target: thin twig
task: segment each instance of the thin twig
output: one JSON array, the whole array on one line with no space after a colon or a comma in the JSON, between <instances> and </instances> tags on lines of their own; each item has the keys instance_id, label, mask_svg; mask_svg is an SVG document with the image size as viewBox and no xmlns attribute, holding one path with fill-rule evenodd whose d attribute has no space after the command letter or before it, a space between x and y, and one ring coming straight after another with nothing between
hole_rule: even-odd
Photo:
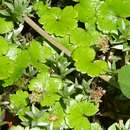
<instances>
[{"instance_id":1,"label":"thin twig","mask_svg":"<svg viewBox=\"0 0 130 130\"><path fill-rule=\"evenodd\" d=\"M45 31L40 27L31 19L27 16L26 15L24 19L25 21L28 25L29 25L37 32L42 36L54 46L60 50L60 51L64 53L68 56L70 57L71 55L71 51L70 51L66 48L60 43L56 40L57 39L51 36Z\"/></svg>"}]
</instances>

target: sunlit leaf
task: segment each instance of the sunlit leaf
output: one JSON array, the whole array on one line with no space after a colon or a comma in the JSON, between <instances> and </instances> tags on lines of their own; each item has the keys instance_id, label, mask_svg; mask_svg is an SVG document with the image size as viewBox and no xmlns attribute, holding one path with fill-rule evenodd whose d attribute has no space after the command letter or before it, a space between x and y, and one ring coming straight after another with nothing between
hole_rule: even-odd
<instances>
[{"instance_id":1,"label":"sunlit leaf","mask_svg":"<svg viewBox=\"0 0 130 130\"><path fill-rule=\"evenodd\" d=\"M130 98L130 82L129 78L130 74L130 65L125 65L127 66L122 67L119 72L118 75L118 80L120 87L121 90L124 95L128 98Z\"/></svg>"},{"instance_id":2,"label":"sunlit leaf","mask_svg":"<svg viewBox=\"0 0 130 130\"><path fill-rule=\"evenodd\" d=\"M6 21L4 18L0 17L0 34L2 34L10 32L13 28L14 26L13 27L13 22L11 21Z\"/></svg>"},{"instance_id":3,"label":"sunlit leaf","mask_svg":"<svg viewBox=\"0 0 130 130\"><path fill-rule=\"evenodd\" d=\"M91 116L95 114L96 114L97 110L98 112L98 107L92 103L84 101L85 102L80 102L76 103L71 106L70 107L68 110L68 114L67 118L70 126L73 128L75 128L75 130L83 130L81 129L89 130L91 126L90 127L90 123L87 117L85 116Z\"/></svg>"},{"instance_id":4,"label":"sunlit leaf","mask_svg":"<svg viewBox=\"0 0 130 130\"><path fill-rule=\"evenodd\" d=\"M109 8L106 2L105 2L103 3L102 3L98 10L97 15L97 25L99 29L100 30L105 33L116 33L117 35L117 27L118 19L115 15L115 13L111 10Z\"/></svg>"},{"instance_id":5,"label":"sunlit leaf","mask_svg":"<svg viewBox=\"0 0 130 130\"><path fill-rule=\"evenodd\" d=\"M14 62L7 57L5 56L0 56L0 80L4 80L9 78L10 76L10 74L11 76L14 70Z\"/></svg>"}]
</instances>

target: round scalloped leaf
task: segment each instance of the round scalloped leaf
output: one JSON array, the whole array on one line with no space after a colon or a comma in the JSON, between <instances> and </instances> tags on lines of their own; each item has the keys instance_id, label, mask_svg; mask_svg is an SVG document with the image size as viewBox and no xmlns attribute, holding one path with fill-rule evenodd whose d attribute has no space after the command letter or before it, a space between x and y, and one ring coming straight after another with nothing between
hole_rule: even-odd
<instances>
[{"instance_id":1,"label":"round scalloped leaf","mask_svg":"<svg viewBox=\"0 0 130 130\"><path fill-rule=\"evenodd\" d=\"M94 24L96 20L95 13L96 15L96 10L94 5L94 1L92 0L80 0L79 6L77 7L78 11L78 17L81 22L87 22L89 24L94 25Z\"/></svg>"},{"instance_id":2,"label":"round scalloped leaf","mask_svg":"<svg viewBox=\"0 0 130 130\"><path fill-rule=\"evenodd\" d=\"M129 17L130 15L130 0L106 0L107 3L109 7L112 11L114 11L117 16L125 17Z\"/></svg>"},{"instance_id":3,"label":"round scalloped leaf","mask_svg":"<svg viewBox=\"0 0 130 130\"><path fill-rule=\"evenodd\" d=\"M22 108L26 107L27 105L27 100L26 100L28 97L28 92L20 90L16 91L16 94L11 94L10 97L10 107L15 110L16 110L16 111L21 109Z\"/></svg>"},{"instance_id":4,"label":"round scalloped leaf","mask_svg":"<svg viewBox=\"0 0 130 130\"><path fill-rule=\"evenodd\" d=\"M67 117L69 125L76 130L80 130L82 129L89 130L90 128L90 123L86 116L92 116L96 114L98 110L98 107L92 103L84 101L85 102L79 102L75 103L71 106L68 108L68 113Z\"/></svg>"},{"instance_id":5,"label":"round scalloped leaf","mask_svg":"<svg viewBox=\"0 0 130 130\"><path fill-rule=\"evenodd\" d=\"M13 73L14 69L14 65L13 61L9 59L9 58L5 56L1 56L0 59L0 80L4 80L8 78L9 78L9 76Z\"/></svg>"},{"instance_id":6,"label":"round scalloped leaf","mask_svg":"<svg viewBox=\"0 0 130 130\"><path fill-rule=\"evenodd\" d=\"M75 50L72 54L72 56L75 62L76 69L81 72L84 73L86 73L88 69L87 68L89 67L87 67L94 59L96 54L94 50L95 49L93 49L89 47L83 47L85 46L81 47L83 46L80 47L75 49Z\"/></svg>"},{"instance_id":7,"label":"round scalloped leaf","mask_svg":"<svg viewBox=\"0 0 130 130\"><path fill-rule=\"evenodd\" d=\"M37 14L41 17L42 15L42 18L45 13L46 12L50 9L47 7L48 6L43 3L45 2L39 1L37 2L33 5L33 7L36 11Z\"/></svg>"},{"instance_id":8,"label":"round scalloped leaf","mask_svg":"<svg viewBox=\"0 0 130 130\"><path fill-rule=\"evenodd\" d=\"M90 46L94 44L96 44L97 40L98 42L99 36L100 36L98 32L93 30L94 31L88 31L81 28L76 28L76 29L72 31L70 35L70 39L72 43L75 43L74 45L76 46L74 47L83 46Z\"/></svg>"},{"instance_id":9,"label":"round scalloped leaf","mask_svg":"<svg viewBox=\"0 0 130 130\"><path fill-rule=\"evenodd\" d=\"M11 21L7 21L3 18L0 17L0 34L2 34L10 32L13 28L14 26L13 27L13 22Z\"/></svg>"},{"instance_id":10,"label":"round scalloped leaf","mask_svg":"<svg viewBox=\"0 0 130 130\"><path fill-rule=\"evenodd\" d=\"M104 33L116 33L117 35L117 28L118 20L113 11L109 9L108 5L106 5L108 4L104 2L103 5L102 3L98 10L97 17L97 25L98 29L102 31Z\"/></svg>"},{"instance_id":11,"label":"round scalloped leaf","mask_svg":"<svg viewBox=\"0 0 130 130\"><path fill-rule=\"evenodd\" d=\"M89 47L84 46L86 47L82 46L79 46L81 47L76 48L73 53L72 56L75 61L83 63L83 65L85 64L84 63L88 63L89 62L93 61L95 57L96 53L95 53L94 49L93 49ZM81 64L81 66L84 68L84 66L82 66Z\"/></svg>"},{"instance_id":12,"label":"round scalloped leaf","mask_svg":"<svg viewBox=\"0 0 130 130\"><path fill-rule=\"evenodd\" d=\"M120 88L123 94L128 98L130 98L130 79L129 81L130 73L130 65L125 65L127 66L123 66L120 70L118 74L118 82L120 86Z\"/></svg>"},{"instance_id":13,"label":"round scalloped leaf","mask_svg":"<svg viewBox=\"0 0 130 130\"><path fill-rule=\"evenodd\" d=\"M40 20L39 21L44 27L46 31L52 34L54 34L58 36L64 36L64 34L66 34L71 30L76 28L77 26L77 22L76 18L77 14L75 10L72 6L66 6L62 11L61 9L57 7L53 7L46 11L44 15L42 16L40 16Z\"/></svg>"},{"instance_id":14,"label":"round scalloped leaf","mask_svg":"<svg viewBox=\"0 0 130 130\"><path fill-rule=\"evenodd\" d=\"M46 41L43 45L43 47L40 42L33 40L28 48L29 55L31 60L31 64L37 68L37 70L41 72L41 71L45 71L47 68L48 67L44 64L42 63L45 63L47 59L49 59L53 54L54 56L55 51L50 47L48 47L50 46L46 44Z\"/></svg>"},{"instance_id":15,"label":"round scalloped leaf","mask_svg":"<svg viewBox=\"0 0 130 130\"><path fill-rule=\"evenodd\" d=\"M89 76L94 77L101 75L99 74L103 74L108 70L108 66L106 62L102 60L99 60L93 61L95 58L95 53L94 49L93 49L89 47L86 47L82 46L80 47L75 49L75 50L72 54L72 56L75 62L76 69L81 72L83 73L87 73Z\"/></svg>"},{"instance_id":16,"label":"round scalloped leaf","mask_svg":"<svg viewBox=\"0 0 130 130\"><path fill-rule=\"evenodd\" d=\"M0 37L0 55L3 55L7 53L9 46L7 41L2 37Z\"/></svg>"},{"instance_id":17,"label":"round scalloped leaf","mask_svg":"<svg viewBox=\"0 0 130 130\"><path fill-rule=\"evenodd\" d=\"M88 75L92 77L95 77L100 75L103 74L108 71L108 66L106 62L102 60L97 60L92 63L88 64L87 69L88 70L86 70Z\"/></svg>"},{"instance_id":18,"label":"round scalloped leaf","mask_svg":"<svg viewBox=\"0 0 130 130\"><path fill-rule=\"evenodd\" d=\"M54 78L50 77L49 73L47 72L43 72L39 74L38 75L38 76L30 81L30 84L28 86L29 90L32 91L36 91L43 92L43 98L40 103L43 106L47 105L48 106L53 104L54 102L55 104L55 101L59 100L60 96L58 93L58 89L61 88L62 84L62 83L61 79L57 78Z\"/></svg>"},{"instance_id":19,"label":"round scalloped leaf","mask_svg":"<svg viewBox=\"0 0 130 130\"><path fill-rule=\"evenodd\" d=\"M24 70L28 65L30 61L30 57L28 52L23 50L23 51L20 52L22 53L19 53L14 61L14 71L13 72L7 80L4 80L3 86L7 86L11 85L19 79L22 75L24 71Z\"/></svg>"}]
</instances>

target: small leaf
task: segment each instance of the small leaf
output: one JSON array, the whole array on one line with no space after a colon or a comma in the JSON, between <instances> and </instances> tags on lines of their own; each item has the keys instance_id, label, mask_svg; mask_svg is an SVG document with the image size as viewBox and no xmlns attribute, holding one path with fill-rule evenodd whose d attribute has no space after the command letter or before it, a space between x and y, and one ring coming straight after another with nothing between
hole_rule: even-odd
<instances>
[{"instance_id":1,"label":"small leaf","mask_svg":"<svg viewBox=\"0 0 130 130\"><path fill-rule=\"evenodd\" d=\"M99 124L95 122L96 123L91 123L91 130L103 130Z\"/></svg>"},{"instance_id":2,"label":"small leaf","mask_svg":"<svg viewBox=\"0 0 130 130\"><path fill-rule=\"evenodd\" d=\"M43 45L43 47L40 42L33 40L28 48L29 56L30 54L31 61L33 65L37 65L37 63L41 63L39 62L44 63L45 63L47 59L48 59L54 54L54 50L48 46L47 45L45 42Z\"/></svg>"},{"instance_id":3,"label":"small leaf","mask_svg":"<svg viewBox=\"0 0 130 130\"><path fill-rule=\"evenodd\" d=\"M77 26L77 22L76 18L77 14L75 10L72 6L66 6L62 11L60 8L56 7L49 8L47 9L43 8L44 12L40 9L42 8L37 5L37 10L40 10L37 12L43 12L43 14L39 13L38 13L40 17L40 18L39 22L43 25L46 31L52 34L54 34L58 36L63 36L69 32L71 30L76 28Z\"/></svg>"},{"instance_id":4,"label":"small leaf","mask_svg":"<svg viewBox=\"0 0 130 130\"><path fill-rule=\"evenodd\" d=\"M15 93L17 94L11 94L10 97L10 105L11 109L12 109L16 111L20 111L20 109L25 108L23 107L27 106L27 101L26 100L28 97L28 93L25 91L19 90Z\"/></svg>"},{"instance_id":5,"label":"small leaf","mask_svg":"<svg viewBox=\"0 0 130 130\"><path fill-rule=\"evenodd\" d=\"M82 62L84 66L84 63L86 63L90 62L94 60L96 54L94 50L95 49L93 49L89 47L86 47L83 46L76 48L72 55L73 59L78 62L80 62L78 63Z\"/></svg>"},{"instance_id":6,"label":"small leaf","mask_svg":"<svg viewBox=\"0 0 130 130\"><path fill-rule=\"evenodd\" d=\"M32 63L35 64L38 62L40 56L41 46L39 42L33 40L30 44L30 47L29 45L28 50Z\"/></svg>"},{"instance_id":7,"label":"small leaf","mask_svg":"<svg viewBox=\"0 0 130 130\"><path fill-rule=\"evenodd\" d=\"M118 16L123 17L129 17L130 15L130 9L129 11L130 7L130 1L128 0L106 0L106 2L111 10Z\"/></svg>"},{"instance_id":8,"label":"small leaf","mask_svg":"<svg viewBox=\"0 0 130 130\"><path fill-rule=\"evenodd\" d=\"M43 73L39 73L36 78L35 78L31 80L29 85L28 86L29 90L32 91L36 90L40 90L41 92L44 91L44 88L47 84L50 77L48 72L41 72Z\"/></svg>"},{"instance_id":9,"label":"small leaf","mask_svg":"<svg viewBox=\"0 0 130 130\"><path fill-rule=\"evenodd\" d=\"M24 70L28 65L30 61L30 59L29 55L27 51L23 51L17 55L17 57L14 62L14 71L7 80L3 81L6 82L2 85L4 86L8 86L11 85L19 79L22 75Z\"/></svg>"},{"instance_id":10,"label":"small leaf","mask_svg":"<svg viewBox=\"0 0 130 130\"><path fill-rule=\"evenodd\" d=\"M8 50L6 54L6 56L10 59L15 61L17 57L21 52L22 50L16 47L18 46L14 45L10 45Z\"/></svg>"},{"instance_id":11,"label":"small leaf","mask_svg":"<svg viewBox=\"0 0 130 130\"><path fill-rule=\"evenodd\" d=\"M130 79L129 81L130 73L130 65L125 65L127 66L123 66L119 71L118 76L118 82L120 86L120 88L123 94L128 98L130 98Z\"/></svg>"},{"instance_id":12,"label":"small leaf","mask_svg":"<svg viewBox=\"0 0 130 130\"><path fill-rule=\"evenodd\" d=\"M93 0L80 0L79 6L78 9L78 16L80 21L83 22L87 22L89 24L94 25L96 18L95 16L96 12L96 11Z\"/></svg>"},{"instance_id":13,"label":"small leaf","mask_svg":"<svg viewBox=\"0 0 130 130\"><path fill-rule=\"evenodd\" d=\"M100 36L98 32L94 30L92 31L88 31L81 28L77 28L71 32L70 35L70 39L73 44L74 47L75 45L75 49L77 47L84 46L88 46L88 47L92 45L96 44L99 39Z\"/></svg>"},{"instance_id":14,"label":"small leaf","mask_svg":"<svg viewBox=\"0 0 130 130\"><path fill-rule=\"evenodd\" d=\"M90 116L95 115L98 110L98 107L92 103L84 101L85 102L79 102L75 103L71 106L70 106L68 110L68 114L67 118L70 126L76 130L80 130L84 129L85 130L89 130L91 126L90 127L90 123L86 116Z\"/></svg>"},{"instance_id":15,"label":"small leaf","mask_svg":"<svg viewBox=\"0 0 130 130\"><path fill-rule=\"evenodd\" d=\"M61 88L62 84L62 81L60 79L56 78L50 78L50 79L45 87L45 91L43 99L43 100L39 103L43 106L47 105L48 106L53 104L60 99L60 95L58 93L58 89Z\"/></svg>"},{"instance_id":16,"label":"small leaf","mask_svg":"<svg viewBox=\"0 0 130 130\"><path fill-rule=\"evenodd\" d=\"M97 26L99 29L100 30L104 33L113 33L117 34L117 31L118 19L115 15L113 11L109 9L109 8L106 2L105 2L103 3L102 3L98 10L97 15Z\"/></svg>"},{"instance_id":17,"label":"small leaf","mask_svg":"<svg viewBox=\"0 0 130 130\"><path fill-rule=\"evenodd\" d=\"M106 62L102 60L96 60L92 63L89 63L88 66L87 72L89 76L93 77L100 76L98 75L103 74L108 71L108 66Z\"/></svg>"},{"instance_id":18,"label":"small leaf","mask_svg":"<svg viewBox=\"0 0 130 130\"><path fill-rule=\"evenodd\" d=\"M58 102L56 102L52 107L50 111L45 113L44 116L45 122L46 120L49 124L53 122L54 128L58 128L61 127L61 126L64 121L64 114L63 109L60 103Z\"/></svg>"},{"instance_id":19,"label":"small leaf","mask_svg":"<svg viewBox=\"0 0 130 130\"><path fill-rule=\"evenodd\" d=\"M43 94L43 98L40 103L43 106L48 105L48 106L53 104L54 102L55 104L55 101L59 100L60 96L58 93L58 89L61 88L62 84L62 81L60 79L56 78L54 78L50 77L48 72L43 72L39 74L38 74L37 78L32 79L30 82L29 86L28 86L31 91L33 90L42 92Z\"/></svg>"},{"instance_id":20,"label":"small leaf","mask_svg":"<svg viewBox=\"0 0 130 130\"><path fill-rule=\"evenodd\" d=\"M5 55L7 53L9 44L3 37L0 37L0 55Z\"/></svg>"},{"instance_id":21,"label":"small leaf","mask_svg":"<svg viewBox=\"0 0 130 130\"><path fill-rule=\"evenodd\" d=\"M13 61L8 58L9 57L4 56L0 56L0 80L3 80L8 79L13 72L14 70L14 65Z\"/></svg>"},{"instance_id":22,"label":"small leaf","mask_svg":"<svg viewBox=\"0 0 130 130\"><path fill-rule=\"evenodd\" d=\"M75 49L75 50L72 55L73 58L75 62L76 69L81 72L83 73L87 73L89 76L94 77L101 75L99 74L103 74L108 70L108 66L106 62L102 60L98 60L94 61L95 57L95 52L92 48L88 47L81 46L81 47Z\"/></svg>"},{"instance_id":23,"label":"small leaf","mask_svg":"<svg viewBox=\"0 0 130 130\"><path fill-rule=\"evenodd\" d=\"M14 27L12 21L7 21L3 18L0 17L0 34L2 34L10 32L13 28Z\"/></svg>"}]
</instances>

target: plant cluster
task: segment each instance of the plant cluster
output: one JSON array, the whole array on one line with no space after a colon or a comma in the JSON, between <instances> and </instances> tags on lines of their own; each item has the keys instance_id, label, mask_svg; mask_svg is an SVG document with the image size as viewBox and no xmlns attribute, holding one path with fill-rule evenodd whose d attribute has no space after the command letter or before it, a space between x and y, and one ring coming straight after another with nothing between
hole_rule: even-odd
<instances>
[{"instance_id":1,"label":"plant cluster","mask_svg":"<svg viewBox=\"0 0 130 130\"><path fill-rule=\"evenodd\" d=\"M130 0L12 0L1 0L0 3L0 129L5 130L85 130L130 130L130 114L129 110L130 106L130 79L129 81L130 72ZM28 18L31 17L35 22Z\"/></svg>"}]
</instances>

